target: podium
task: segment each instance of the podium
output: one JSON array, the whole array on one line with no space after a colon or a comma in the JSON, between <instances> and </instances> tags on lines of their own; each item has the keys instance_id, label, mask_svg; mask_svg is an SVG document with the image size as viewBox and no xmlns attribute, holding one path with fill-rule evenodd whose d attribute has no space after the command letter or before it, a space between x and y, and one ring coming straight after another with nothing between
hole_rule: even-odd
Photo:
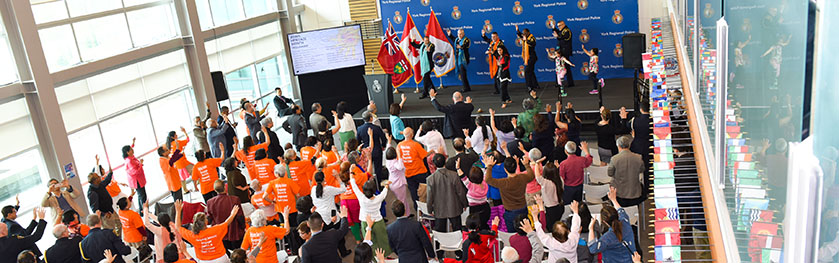
<instances>
[{"instance_id":1,"label":"podium","mask_svg":"<svg viewBox=\"0 0 839 263\"><path fill-rule=\"evenodd\" d=\"M367 87L369 100L373 101L377 106L377 115L388 114L388 110L391 103L393 103L393 98L391 78L389 74L369 74L363 76Z\"/></svg>"}]
</instances>

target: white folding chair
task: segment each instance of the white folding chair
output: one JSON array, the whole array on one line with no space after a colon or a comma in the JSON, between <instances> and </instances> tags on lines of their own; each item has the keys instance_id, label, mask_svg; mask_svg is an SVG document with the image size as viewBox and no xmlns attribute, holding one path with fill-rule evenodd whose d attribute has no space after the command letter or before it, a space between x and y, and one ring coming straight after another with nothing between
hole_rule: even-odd
<instances>
[{"instance_id":1,"label":"white folding chair","mask_svg":"<svg viewBox=\"0 0 839 263\"><path fill-rule=\"evenodd\" d=\"M439 250L446 251L460 251L462 246L463 239L463 235L461 231L445 232L432 231L432 236L435 243L435 251Z\"/></svg>"},{"instance_id":2,"label":"white folding chair","mask_svg":"<svg viewBox=\"0 0 839 263\"><path fill-rule=\"evenodd\" d=\"M564 209L562 216L560 218L564 219L565 218L571 214L570 205L566 205L565 204ZM547 226L549 228L553 226Z\"/></svg>"},{"instance_id":3,"label":"white folding chair","mask_svg":"<svg viewBox=\"0 0 839 263\"><path fill-rule=\"evenodd\" d=\"M631 226L632 225L636 225L637 227L639 215L639 208L636 204L636 206L624 207L625 212L626 212L629 217Z\"/></svg>"},{"instance_id":4,"label":"white folding chair","mask_svg":"<svg viewBox=\"0 0 839 263\"><path fill-rule=\"evenodd\" d=\"M516 233L500 232L499 230L498 234L498 238L499 238L502 245L500 248L502 248L510 245L509 240L511 236L515 234Z\"/></svg>"},{"instance_id":5,"label":"white folding chair","mask_svg":"<svg viewBox=\"0 0 839 263\"><path fill-rule=\"evenodd\" d=\"M604 166L601 167L597 166L591 166L585 169L589 172L589 178L588 184L607 184L611 182L611 177L608 176L608 167Z\"/></svg>"},{"instance_id":6,"label":"white folding chair","mask_svg":"<svg viewBox=\"0 0 839 263\"><path fill-rule=\"evenodd\" d=\"M420 215L416 218L419 220L424 219L430 220L434 220L434 219L428 211L428 207L427 203L417 201L417 211L418 209Z\"/></svg>"},{"instance_id":7,"label":"white folding chair","mask_svg":"<svg viewBox=\"0 0 839 263\"><path fill-rule=\"evenodd\" d=\"M584 195L584 199L587 203L592 204L599 204L603 203L602 197L606 196L608 194L610 185L606 184L602 185L596 185L584 184L583 187Z\"/></svg>"}]
</instances>

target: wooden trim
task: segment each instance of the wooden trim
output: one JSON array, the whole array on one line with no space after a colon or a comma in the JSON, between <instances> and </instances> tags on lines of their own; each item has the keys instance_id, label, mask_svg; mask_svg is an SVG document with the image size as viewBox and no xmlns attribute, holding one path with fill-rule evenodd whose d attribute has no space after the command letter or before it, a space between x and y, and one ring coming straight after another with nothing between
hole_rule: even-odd
<instances>
[{"instance_id":1,"label":"wooden trim","mask_svg":"<svg viewBox=\"0 0 839 263\"><path fill-rule=\"evenodd\" d=\"M682 35L676 35L677 24L675 16L670 13L670 19L674 42L679 66L680 74L684 97L686 100L688 115L688 122L690 127L691 141L693 145L694 155L701 191L700 190L705 213L705 219L707 227L712 259L716 262L726 263L727 262L721 225L719 221L718 213L718 209L727 209L727 207L718 207L714 201L712 181L709 173L708 162L705 158L705 150L702 143L700 131L696 129L700 126L694 116L699 112L692 106L694 105L692 93L690 89L690 84L686 76L687 72L684 65L689 62L682 54L682 46L678 40Z\"/></svg>"}]
</instances>

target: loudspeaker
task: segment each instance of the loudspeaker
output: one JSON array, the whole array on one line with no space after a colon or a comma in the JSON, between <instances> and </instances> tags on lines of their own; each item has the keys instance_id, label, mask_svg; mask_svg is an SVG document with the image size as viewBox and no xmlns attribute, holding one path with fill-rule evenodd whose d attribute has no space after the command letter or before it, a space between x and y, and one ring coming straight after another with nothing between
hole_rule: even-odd
<instances>
[{"instance_id":1,"label":"loudspeaker","mask_svg":"<svg viewBox=\"0 0 839 263\"><path fill-rule=\"evenodd\" d=\"M646 51L645 43L646 39L645 34L639 33L630 33L632 34L627 34L622 37L623 55L623 67L630 69L639 69L643 67L642 62L642 55L640 55Z\"/></svg>"},{"instance_id":2,"label":"loudspeaker","mask_svg":"<svg viewBox=\"0 0 839 263\"><path fill-rule=\"evenodd\" d=\"M221 71L215 71L211 73L212 81L214 89L217 102L227 100L229 99L229 97L225 82L224 75Z\"/></svg>"},{"instance_id":3,"label":"loudspeaker","mask_svg":"<svg viewBox=\"0 0 839 263\"><path fill-rule=\"evenodd\" d=\"M393 95L391 87L391 76L387 74L369 74L363 76L367 87L369 100L371 100L375 102L377 106L377 115L388 114L389 106L393 101Z\"/></svg>"}]
</instances>

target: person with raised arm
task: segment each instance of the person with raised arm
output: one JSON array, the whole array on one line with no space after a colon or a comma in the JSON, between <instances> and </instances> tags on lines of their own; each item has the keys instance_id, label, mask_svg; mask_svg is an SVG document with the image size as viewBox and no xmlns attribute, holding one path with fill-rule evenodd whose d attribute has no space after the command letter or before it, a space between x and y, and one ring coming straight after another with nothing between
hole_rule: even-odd
<instances>
[{"instance_id":1,"label":"person with raised arm","mask_svg":"<svg viewBox=\"0 0 839 263\"><path fill-rule=\"evenodd\" d=\"M208 218L206 214L202 212L196 213L193 217L193 222L190 229L182 228L182 213L183 203L180 199L175 202L176 217L175 215L175 225L178 226L178 232L182 235L182 239L192 244L195 248L195 257L199 263L212 262L228 262L229 260L222 240L227 234L229 225L239 214L239 206L234 206L226 220L218 224L212 226L208 225Z\"/></svg>"},{"instance_id":2,"label":"person with raised arm","mask_svg":"<svg viewBox=\"0 0 839 263\"><path fill-rule=\"evenodd\" d=\"M464 31L462 28L457 30L457 35L456 37L451 34L451 30L447 30L447 36L455 45L455 62L456 64L455 69L457 74L460 78L462 82L463 86L461 92L467 92L472 91L468 80L467 73L467 66L470 60L469 49L471 45L471 40L466 36Z\"/></svg>"},{"instance_id":3,"label":"person with raised arm","mask_svg":"<svg viewBox=\"0 0 839 263\"><path fill-rule=\"evenodd\" d=\"M595 232L594 228L596 220L592 220L589 226L589 232L588 243L589 251L593 254L602 253L602 259L604 263L632 262L632 257L636 250L634 235L631 225L629 221L629 216L617 200L617 189L611 186L608 197L613 206L603 206L600 212L600 224L608 227L608 231L601 235L599 239L595 237Z\"/></svg>"}]
</instances>

